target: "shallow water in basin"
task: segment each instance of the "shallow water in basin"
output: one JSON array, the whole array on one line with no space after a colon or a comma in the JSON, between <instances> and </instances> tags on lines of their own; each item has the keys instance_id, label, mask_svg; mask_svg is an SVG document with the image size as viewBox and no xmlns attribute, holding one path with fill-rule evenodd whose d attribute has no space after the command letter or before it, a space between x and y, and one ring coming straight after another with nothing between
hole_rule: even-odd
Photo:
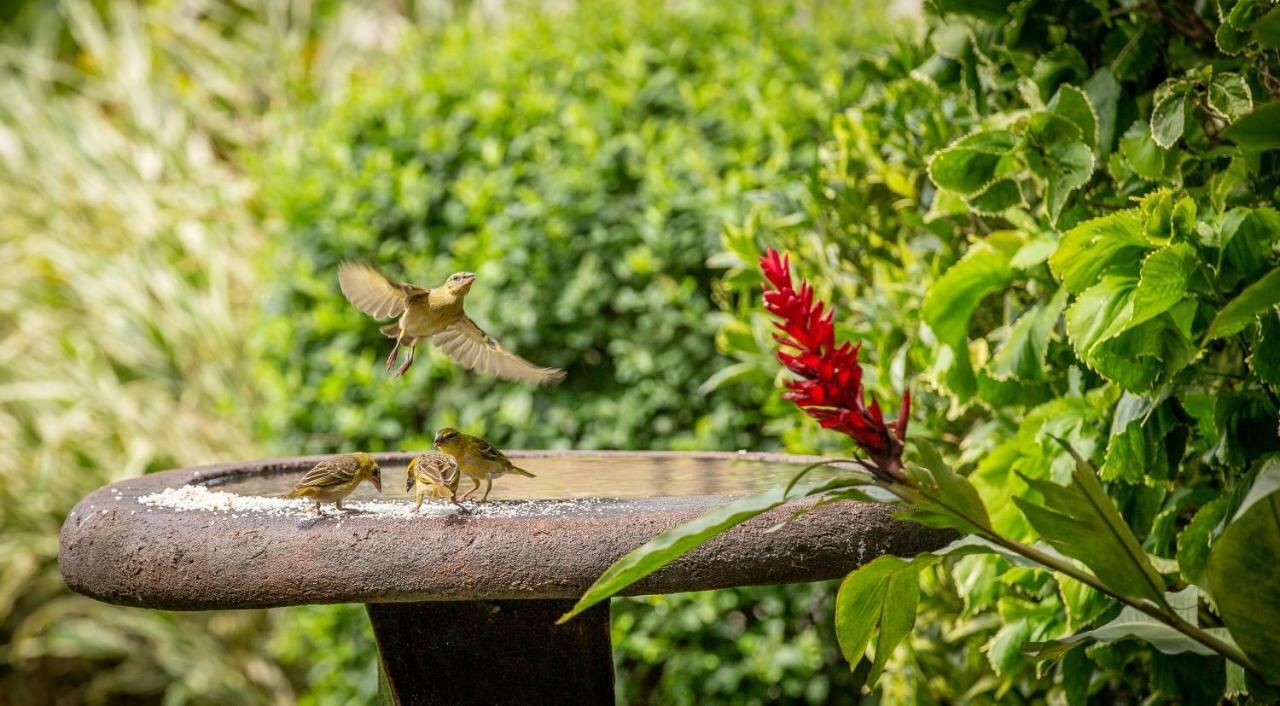
<instances>
[{"instance_id":1,"label":"shallow water in basin","mask_svg":"<svg viewBox=\"0 0 1280 706\"><path fill-rule=\"evenodd\" d=\"M543 500L597 498L623 499L628 498L752 494L789 481L805 464L742 458L711 458L691 456L536 456L518 457L513 454L513 462L537 476L532 478L509 474L494 480L489 500ZM208 484L211 489L253 496L278 496L290 489L305 471L258 476ZM382 492L378 493L370 484L364 483L350 496L350 500L412 500L412 494L405 491L406 477L404 465L384 465L382 471ZM816 479L831 476L835 471L820 467L806 477ZM459 497L471 488L471 481L464 476L459 483ZM471 499L478 499L484 486Z\"/></svg>"}]
</instances>

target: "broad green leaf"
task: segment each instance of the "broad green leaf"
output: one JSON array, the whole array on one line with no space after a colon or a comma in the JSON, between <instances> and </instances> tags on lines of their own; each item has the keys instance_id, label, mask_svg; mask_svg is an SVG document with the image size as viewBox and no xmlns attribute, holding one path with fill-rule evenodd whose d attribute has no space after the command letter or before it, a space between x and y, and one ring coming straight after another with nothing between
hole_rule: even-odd
<instances>
[{"instance_id":1,"label":"broad green leaf","mask_svg":"<svg viewBox=\"0 0 1280 706\"><path fill-rule=\"evenodd\" d=\"M968 534L990 529L990 520L985 506L978 492L966 478L956 473L942 459L927 441L918 441L913 445L919 465L908 464L906 471L925 500L912 504L913 513L902 515L906 519L940 528L952 528Z\"/></svg>"},{"instance_id":2,"label":"broad green leaf","mask_svg":"<svg viewBox=\"0 0 1280 706\"><path fill-rule=\"evenodd\" d=\"M662 532L645 544L633 550L616 561L593 583L570 611L557 621L563 623L595 604L610 597L708 540L730 528L789 501L805 497L830 487L830 483L808 483L795 485L790 492L780 487L733 501L694 520Z\"/></svg>"},{"instance_id":3,"label":"broad green leaf","mask_svg":"<svg viewBox=\"0 0 1280 706\"><path fill-rule=\"evenodd\" d=\"M1102 479L1108 481L1120 480L1135 484L1169 478L1181 457L1181 450L1170 450L1171 443L1167 438L1178 426L1177 417L1170 404L1125 392L1116 406L1106 453L1106 460L1100 471Z\"/></svg>"},{"instance_id":4,"label":"broad green leaf","mask_svg":"<svg viewBox=\"0 0 1280 706\"><path fill-rule=\"evenodd\" d=\"M1280 469L1280 463L1271 463L1260 473L1235 519L1228 525L1211 550L1206 575L1220 614L1238 645L1272 683L1280 683L1280 602L1280 573L1277 569L1277 559L1280 555Z\"/></svg>"},{"instance_id":5,"label":"broad green leaf","mask_svg":"<svg viewBox=\"0 0 1280 706\"><path fill-rule=\"evenodd\" d=\"M873 662L867 678L867 684L875 685L882 671L897 645L909 635L915 625L919 595L919 583L918 572L921 567L897 572L889 578L879 621L879 629Z\"/></svg>"},{"instance_id":6,"label":"broad green leaf","mask_svg":"<svg viewBox=\"0 0 1280 706\"><path fill-rule=\"evenodd\" d=\"M1051 222L1057 224L1058 219L1071 193L1084 186L1089 180L1094 171L1095 163L1093 153L1087 145L1081 142L1073 142L1066 145L1054 148L1047 157L1049 170L1046 197Z\"/></svg>"},{"instance_id":7,"label":"broad green leaf","mask_svg":"<svg viewBox=\"0 0 1280 706\"><path fill-rule=\"evenodd\" d=\"M1186 243L1176 243L1151 254L1143 263L1138 283L1135 291L1129 319L1123 327L1112 334L1137 326L1172 308L1186 297L1188 279L1195 270L1198 264L1194 248Z\"/></svg>"},{"instance_id":8,"label":"broad green leaf","mask_svg":"<svg viewBox=\"0 0 1280 706\"><path fill-rule=\"evenodd\" d=\"M1014 501L1041 537L1064 554L1080 561L1090 568L1101 581L1119 594L1134 598L1144 598L1160 604L1164 601L1164 584L1131 530L1106 494L1093 469L1068 447L1076 462L1070 484L1063 486L1045 480L1023 477L1030 487L1042 495L1044 503L1038 504L1017 496Z\"/></svg>"},{"instance_id":9,"label":"broad green leaf","mask_svg":"<svg viewBox=\"0 0 1280 706\"><path fill-rule=\"evenodd\" d=\"M1136 275L1142 251L1156 246L1144 231L1144 214L1138 209L1128 209L1084 222L1063 234L1057 250L1048 260L1053 273L1071 293L1078 294L1097 284L1101 276L1115 269L1126 270Z\"/></svg>"},{"instance_id":10,"label":"broad green leaf","mask_svg":"<svg viewBox=\"0 0 1280 706\"><path fill-rule=\"evenodd\" d=\"M1195 301L1185 301L1169 312L1102 342L1091 350L1087 363L1091 368L1122 386L1126 390L1139 393L1149 393L1159 382L1169 380L1193 361L1199 349L1186 330L1186 314L1195 310Z\"/></svg>"},{"instance_id":11,"label":"broad green leaf","mask_svg":"<svg viewBox=\"0 0 1280 706\"><path fill-rule=\"evenodd\" d=\"M1250 30L1263 14L1269 5L1269 0L1237 0L1231 3L1224 3L1223 7L1230 7L1223 18L1226 22L1236 29L1242 31Z\"/></svg>"},{"instance_id":12,"label":"broad green leaf","mask_svg":"<svg viewBox=\"0 0 1280 706\"><path fill-rule=\"evenodd\" d=\"M868 683L874 683L897 644L909 634L914 623L919 592L917 578L920 570L939 561L942 556L923 554L914 559L906 560L888 555L881 556L848 574L842 582L836 597L835 625L839 646L851 669L861 661L875 631L879 627L880 633Z\"/></svg>"},{"instance_id":13,"label":"broad green leaf","mask_svg":"<svg viewBox=\"0 0 1280 706\"><path fill-rule=\"evenodd\" d=\"M1001 179L990 184L979 193L966 199L970 209L980 214L996 214L1007 209L1021 205L1026 205L1019 184L1013 179Z\"/></svg>"},{"instance_id":14,"label":"broad green leaf","mask_svg":"<svg viewBox=\"0 0 1280 706\"><path fill-rule=\"evenodd\" d=\"M1201 586L1205 585L1204 570L1208 560L1210 549L1219 529L1226 519L1231 507L1231 499L1228 495L1213 499L1201 508L1178 536L1176 557L1183 577L1189 582Z\"/></svg>"},{"instance_id":15,"label":"broad green leaf","mask_svg":"<svg viewBox=\"0 0 1280 706\"><path fill-rule=\"evenodd\" d=\"M1277 6L1262 17L1253 27L1254 39L1263 45L1275 49L1280 49L1280 6Z\"/></svg>"},{"instance_id":16,"label":"broad green leaf","mask_svg":"<svg viewBox=\"0 0 1280 706\"><path fill-rule=\"evenodd\" d=\"M1246 288L1219 311L1210 325L1205 340L1211 340L1232 335L1238 332L1254 321L1256 317L1280 302L1280 266Z\"/></svg>"},{"instance_id":17,"label":"broad green leaf","mask_svg":"<svg viewBox=\"0 0 1280 706\"><path fill-rule=\"evenodd\" d=\"M1248 362L1250 367L1260 380L1270 385L1280 387L1280 312L1274 311L1262 314L1258 335Z\"/></svg>"},{"instance_id":18,"label":"broad green leaf","mask_svg":"<svg viewBox=\"0 0 1280 706\"><path fill-rule=\"evenodd\" d=\"M1241 147L1254 150L1267 150L1280 147L1280 101L1271 101L1254 107L1252 111L1238 119L1222 133Z\"/></svg>"},{"instance_id":19,"label":"broad green leaf","mask_svg":"<svg viewBox=\"0 0 1280 706\"><path fill-rule=\"evenodd\" d=\"M1080 134L1088 147L1095 148L1099 145L1099 118L1092 104L1090 96L1086 91L1071 85L1063 85L1048 105L1050 111L1071 121L1079 128ZM1095 79L1100 75L1095 73Z\"/></svg>"},{"instance_id":20,"label":"broad green leaf","mask_svg":"<svg viewBox=\"0 0 1280 706\"><path fill-rule=\"evenodd\" d=\"M1049 301L1034 306L1022 315L1009 330L1008 335L988 366L988 372L997 379L1016 378L1035 380L1044 378L1044 366L1051 337L1067 301L1066 289L1060 289Z\"/></svg>"},{"instance_id":21,"label":"broad green leaf","mask_svg":"<svg viewBox=\"0 0 1280 706\"><path fill-rule=\"evenodd\" d=\"M1094 642L1106 643L1132 638L1143 640L1165 654L1177 654L1187 652L1204 655L1217 654L1213 649L1182 633L1167 624L1129 606L1125 606L1117 617L1101 627L1058 640L1027 644L1025 652L1036 659L1049 659L1061 656L1071 649ZM1168 604L1185 620L1195 625L1198 590L1193 585L1179 592L1166 594Z\"/></svg>"},{"instance_id":22,"label":"broad green leaf","mask_svg":"<svg viewBox=\"0 0 1280 706\"><path fill-rule=\"evenodd\" d=\"M1187 118L1187 96L1185 92L1179 91L1172 91L1153 107L1151 121L1151 136L1159 146L1167 149L1172 147L1182 137Z\"/></svg>"},{"instance_id":23,"label":"broad green leaf","mask_svg":"<svg viewBox=\"0 0 1280 706\"><path fill-rule=\"evenodd\" d=\"M1209 83L1207 101L1212 108L1227 118L1229 122L1233 122L1243 115L1247 114L1253 108L1252 94L1247 82L1238 74L1232 73L1223 73L1215 75Z\"/></svg>"},{"instance_id":24,"label":"broad green leaf","mask_svg":"<svg viewBox=\"0 0 1280 706\"><path fill-rule=\"evenodd\" d=\"M1010 265L1010 259L1023 242L1018 235L1007 231L999 231L970 247L965 256L932 284L927 293L921 309L921 316L939 341L940 347L934 370L950 391L963 401L971 397L976 388L967 342L969 322L974 312L985 297L1006 287L1018 274Z\"/></svg>"},{"instance_id":25,"label":"broad green leaf","mask_svg":"<svg viewBox=\"0 0 1280 706\"><path fill-rule=\"evenodd\" d=\"M1237 29L1225 22L1220 24L1215 34L1215 43L1224 54L1233 55L1240 53L1249 43L1251 36L1249 32Z\"/></svg>"},{"instance_id":26,"label":"broad green leaf","mask_svg":"<svg viewBox=\"0 0 1280 706\"><path fill-rule=\"evenodd\" d=\"M1121 88L1110 68L1101 66L1084 86L1091 105L1094 109L1098 125L1098 139L1097 146L1099 154L1104 157L1110 154L1116 136L1116 117Z\"/></svg>"},{"instance_id":27,"label":"broad green leaf","mask_svg":"<svg viewBox=\"0 0 1280 706\"><path fill-rule=\"evenodd\" d=\"M1270 268L1270 256L1274 245L1280 238L1280 215L1271 207L1254 208L1233 208L1221 219L1220 232L1219 281L1218 288L1232 289L1243 279L1254 280Z\"/></svg>"},{"instance_id":28,"label":"broad green leaf","mask_svg":"<svg viewBox=\"0 0 1280 706\"><path fill-rule=\"evenodd\" d=\"M1149 124L1144 121L1138 121L1125 132L1120 142L1120 151L1129 167L1138 175L1149 180L1160 180L1164 178L1167 167L1167 150L1159 145L1152 137Z\"/></svg>"},{"instance_id":29,"label":"broad green leaf","mask_svg":"<svg viewBox=\"0 0 1280 706\"><path fill-rule=\"evenodd\" d=\"M1018 138L1011 132L1004 130L996 130L976 133L962 138L950 146L936 153L930 161L928 169L931 178L940 188L964 195L977 195L1002 176L1002 164L1017 144Z\"/></svg>"}]
</instances>

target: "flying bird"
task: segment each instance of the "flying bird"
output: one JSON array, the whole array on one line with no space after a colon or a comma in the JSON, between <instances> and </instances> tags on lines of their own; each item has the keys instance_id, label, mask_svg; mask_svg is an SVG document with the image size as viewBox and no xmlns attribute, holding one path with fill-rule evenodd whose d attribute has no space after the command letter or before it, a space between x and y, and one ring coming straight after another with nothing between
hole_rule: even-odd
<instances>
[{"instance_id":1,"label":"flying bird","mask_svg":"<svg viewBox=\"0 0 1280 706\"><path fill-rule=\"evenodd\" d=\"M397 322L381 327L380 332L396 341L385 365L389 374L401 348L409 349L405 362L394 372L394 378L403 375L412 364L417 343L428 339L464 368L505 379L544 384L560 382L566 374L560 369L538 366L510 352L484 331L464 312L463 301L476 279L475 273L461 272L453 274L440 286L432 288L390 280L373 267L362 263L346 262L339 267L339 283L344 296L363 313L380 320L398 317Z\"/></svg>"}]
</instances>

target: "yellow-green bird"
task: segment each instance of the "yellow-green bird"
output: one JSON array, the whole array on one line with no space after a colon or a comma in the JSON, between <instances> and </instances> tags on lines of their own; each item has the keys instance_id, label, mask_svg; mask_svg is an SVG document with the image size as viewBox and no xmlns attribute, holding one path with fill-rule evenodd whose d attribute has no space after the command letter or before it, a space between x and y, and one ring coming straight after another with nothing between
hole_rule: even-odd
<instances>
[{"instance_id":1,"label":"yellow-green bird","mask_svg":"<svg viewBox=\"0 0 1280 706\"><path fill-rule=\"evenodd\" d=\"M389 373L401 348L408 348L407 358L393 376L400 377L412 364L417 343L428 339L465 368L504 379L546 384L559 382L566 375L562 370L538 366L505 349L464 313L463 301L477 277L468 271L452 274L441 286L430 288L391 280L369 265L345 261L339 268L339 283L344 296L362 312L376 319L399 317L397 322L380 328L381 333L397 340L385 365Z\"/></svg>"},{"instance_id":2,"label":"yellow-green bird","mask_svg":"<svg viewBox=\"0 0 1280 706\"><path fill-rule=\"evenodd\" d=\"M492 486L493 479L511 473L528 477L536 477L531 473L513 465L501 451L482 438L462 433L452 428L443 428L434 437L434 445L442 451L453 457L462 473L468 476L473 482L473 487L463 496L464 500L479 488L481 479L487 483L480 504L485 502Z\"/></svg>"},{"instance_id":3,"label":"yellow-green bird","mask_svg":"<svg viewBox=\"0 0 1280 706\"><path fill-rule=\"evenodd\" d=\"M320 461L303 476L292 490L281 497L288 498L306 497L315 503L314 512L320 515L322 502L334 502L337 509L342 510L341 500L351 494L361 481L368 481L381 493L381 468L373 457L366 453L356 453L337 455Z\"/></svg>"},{"instance_id":4,"label":"yellow-green bird","mask_svg":"<svg viewBox=\"0 0 1280 706\"><path fill-rule=\"evenodd\" d=\"M457 505L457 489L460 477L459 467L452 457L441 453L425 453L417 456L410 461L407 467L406 492L414 492L417 500L412 511L417 512L427 497L434 499L448 499Z\"/></svg>"}]
</instances>

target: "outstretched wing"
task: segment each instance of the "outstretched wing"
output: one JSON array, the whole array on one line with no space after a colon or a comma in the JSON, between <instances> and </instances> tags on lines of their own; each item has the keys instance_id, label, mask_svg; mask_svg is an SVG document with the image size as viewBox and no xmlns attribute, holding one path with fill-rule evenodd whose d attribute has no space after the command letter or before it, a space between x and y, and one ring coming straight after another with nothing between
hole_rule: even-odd
<instances>
[{"instance_id":1,"label":"outstretched wing","mask_svg":"<svg viewBox=\"0 0 1280 706\"><path fill-rule=\"evenodd\" d=\"M476 325L470 318L464 315L446 329L433 337L433 343L462 366L504 379L531 382L538 384L552 384L560 381L566 376L563 370L538 366L508 351Z\"/></svg>"},{"instance_id":2,"label":"outstretched wing","mask_svg":"<svg viewBox=\"0 0 1280 706\"><path fill-rule=\"evenodd\" d=\"M341 289L345 297L361 311L376 319L385 319L400 315L407 307L407 294L404 286L389 280L374 268L363 263L345 262L339 267L338 277Z\"/></svg>"},{"instance_id":3,"label":"outstretched wing","mask_svg":"<svg viewBox=\"0 0 1280 706\"><path fill-rule=\"evenodd\" d=\"M358 467L358 462L353 456L343 455L323 460L318 463L303 476L298 483L298 487L326 488L343 485L351 482Z\"/></svg>"}]
</instances>

